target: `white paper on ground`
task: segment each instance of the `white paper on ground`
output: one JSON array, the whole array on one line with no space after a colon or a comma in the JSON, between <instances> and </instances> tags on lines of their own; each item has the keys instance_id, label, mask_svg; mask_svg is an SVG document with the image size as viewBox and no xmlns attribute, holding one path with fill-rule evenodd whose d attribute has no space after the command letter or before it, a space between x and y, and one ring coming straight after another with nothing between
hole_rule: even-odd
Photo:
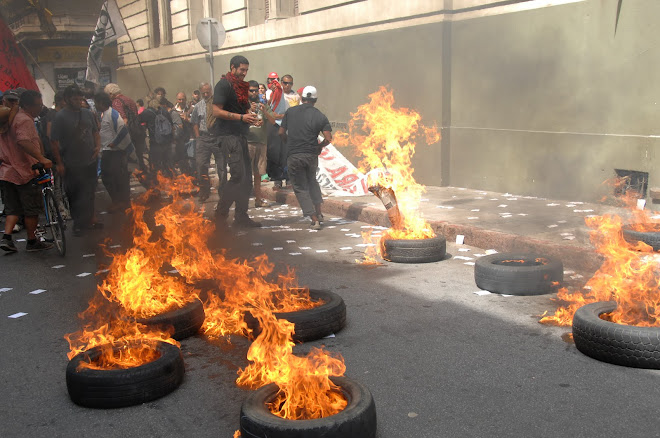
<instances>
[{"instance_id":1,"label":"white paper on ground","mask_svg":"<svg viewBox=\"0 0 660 438\"><path fill-rule=\"evenodd\" d=\"M35 295L40 294L44 292L46 292L46 290L44 289L38 289L34 290L28 293L31 294Z\"/></svg>"},{"instance_id":2,"label":"white paper on ground","mask_svg":"<svg viewBox=\"0 0 660 438\"><path fill-rule=\"evenodd\" d=\"M283 247L274 247L273 250L275 251L279 251L283 250Z\"/></svg>"},{"instance_id":3,"label":"white paper on ground","mask_svg":"<svg viewBox=\"0 0 660 438\"><path fill-rule=\"evenodd\" d=\"M373 247L377 245L373 243L364 243L362 244L358 244L355 246L360 247Z\"/></svg>"},{"instance_id":4,"label":"white paper on ground","mask_svg":"<svg viewBox=\"0 0 660 438\"><path fill-rule=\"evenodd\" d=\"M565 220L558 220L557 223L560 224L564 224L568 222Z\"/></svg>"},{"instance_id":5,"label":"white paper on ground","mask_svg":"<svg viewBox=\"0 0 660 438\"><path fill-rule=\"evenodd\" d=\"M345 232L350 231L350 229L341 229L339 230Z\"/></svg>"},{"instance_id":6,"label":"white paper on ground","mask_svg":"<svg viewBox=\"0 0 660 438\"><path fill-rule=\"evenodd\" d=\"M333 334L335 333L328 335L322 338L335 338L335 334Z\"/></svg>"},{"instance_id":7,"label":"white paper on ground","mask_svg":"<svg viewBox=\"0 0 660 438\"><path fill-rule=\"evenodd\" d=\"M97 275L102 273L106 273L109 272L109 269L103 269L96 272Z\"/></svg>"},{"instance_id":8,"label":"white paper on ground","mask_svg":"<svg viewBox=\"0 0 660 438\"><path fill-rule=\"evenodd\" d=\"M520 216L528 216L528 214L522 213L517 214Z\"/></svg>"},{"instance_id":9,"label":"white paper on ground","mask_svg":"<svg viewBox=\"0 0 660 438\"><path fill-rule=\"evenodd\" d=\"M507 206L507 204L502 204L497 206L499 207L497 208L506 208Z\"/></svg>"},{"instance_id":10,"label":"white paper on ground","mask_svg":"<svg viewBox=\"0 0 660 438\"><path fill-rule=\"evenodd\" d=\"M480 218L478 217L469 217L466 219L471 220L476 220Z\"/></svg>"},{"instance_id":11,"label":"white paper on ground","mask_svg":"<svg viewBox=\"0 0 660 438\"><path fill-rule=\"evenodd\" d=\"M9 287L3 287L5 288L0 288L0 292L7 292L13 290L13 288Z\"/></svg>"},{"instance_id":12,"label":"white paper on ground","mask_svg":"<svg viewBox=\"0 0 660 438\"><path fill-rule=\"evenodd\" d=\"M468 248L467 248L459 248L459 251L462 252L467 252L472 250Z\"/></svg>"},{"instance_id":13,"label":"white paper on ground","mask_svg":"<svg viewBox=\"0 0 660 438\"><path fill-rule=\"evenodd\" d=\"M84 272L82 273L77 275L77 277L85 277L90 275L92 274L88 272Z\"/></svg>"},{"instance_id":14,"label":"white paper on ground","mask_svg":"<svg viewBox=\"0 0 660 438\"><path fill-rule=\"evenodd\" d=\"M476 264L473 262L469 261L464 263L466 265L474 266Z\"/></svg>"},{"instance_id":15,"label":"white paper on ground","mask_svg":"<svg viewBox=\"0 0 660 438\"><path fill-rule=\"evenodd\" d=\"M455 256L452 258L456 259L461 260L473 260L473 258L464 256Z\"/></svg>"},{"instance_id":16,"label":"white paper on ground","mask_svg":"<svg viewBox=\"0 0 660 438\"><path fill-rule=\"evenodd\" d=\"M308 250L312 248L310 247L299 247L299 249L304 250Z\"/></svg>"},{"instance_id":17,"label":"white paper on ground","mask_svg":"<svg viewBox=\"0 0 660 438\"><path fill-rule=\"evenodd\" d=\"M173 270L169 270L168 273L175 274L179 273L180 272L176 269L171 269Z\"/></svg>"},{"instance_id":18,"label":"white paper on ground","mask_svg":"<svg viewBox=\"0 0 660 438\"><path fill-rule=\"evenodd\" d=\"M328 253L328 250L324 250L326 249L322 250L316 250L317 253Z\"/></svg>"},{"instance_id":19,"label":"white paper on ground","mask_svg":"<svg viewBox=\"0 0 660 438\"><path fill-rule=\"evenodd\" d=\"M545 205L550 206L557 206L561 204L553 203L549 203Z\"/></svg>"},{"instance_id":20,"label":"white paper on ground","mask_svg":"<svg viewBox=\"0 0 660 438\"><path fill-rule=\"evenodd\" d=\"M65 265L56 265L51 267L53 268L51 269L59 269L65 267Z\"/></svg>"},{"instance_id":21,"label":"white paper on ground","mask_svg":"<svg viewBox=\"0 0 660 438\"><path fill-rule=\"evenodd\" d=\"M96 255L94 254L85 254L81 256L84 258L93 257Z\"/></svg>"},{"instance_id":22,"label":"white paper on ground","mask_svg":"<svg viewBox=\"0 0 660 438\"><path fill-rule=\"evenodd\" d=\"M563 273L564 275L568 275L575 274L575 271L571 270L564 270Z\"/></svg>"},{"instance_id":23,"label":"white paper on ground","mask_svg":"<svg viewBox=\"0 0 660 438\"><path fill-rule=\"evenodd\" d=\"M253 245L251 246L261 246L264 244L256 242L251 244Z\"/></svg>"},{"instance_id":24,"label":"white paper on ground","mask_svg":"<svg viewBox=\"0 0 660 438\"><path fill-rule=\"evenodd\" d=\"M296 243L296 241L294 240L287 240L286 243Z\"/></svg>"},{"instance_id":25,"label":"white paper on ground","mask_svg":"<svg viewBox=\"0 0 660 438\"><path fill-rule=\"evenodd\" d=\"M510 297L514 295L508 294L499 294L503 297Z\"/></svg>"},{"instance_id":26,"label":"white paper on ground","mask_svg":"<svg viewBox=\"0 0 660 438\"><path fill-rule=\"evenodd\" d=\"M472 209L471 212L478 212L481 210L479 209Z\"/></svg>"},{"instance_id":27,"label":"white paper on ground","mask_svg":"<svg viewBox=\"0 0 660 438\"><path fill-rule=\"evenodd\" d=\"M566 240L574 240L575 238L575 236L571 236L573 235L569 236L564 236L563 239Z\"/></svg>"},{"instance_id":28,"label":"white paper on ground","mask_svg":"<svg viewBox=\"0 0 660 438\"><path fill-rule=\"evenodd\" d=\"M640 210L644 210L646 203L646 199L638 199L637 202L637 209Z\"/></svg>"},{"instance_id":29,"label":"white paper on ground","mask_svg":"<svg viewBox=\"0 0 660 438\"><path fill-rule=\"evenodd\" d=\"M292 252L294 253L289 253L290 255L295 256L302 255L302 253L298 252Z\"/></svg>"},{"instance_id":30,"label":"white paper on ground","mask_svg":"<svg viewBox=\"0 0 660 438\"><path fill-rule=\"evenodd\" d=\"M484 252L488 255L490 255L495 254L499 252L493 249L489 249Z\"/></svg>"},{"instance_id":31,"label":"white paper on ground","mask_svg":"<svg viewBox=\"0 0 660 438\"><path fill-rule=\"evenodd\" d=\"M340 250L348 250L352 249L352 247L341 247Z\"/></svg>"},{"instance_id":32,"label":"white paper on ground","mask_svg":"<svg viewBox=\"0 0 660 438\"><path fill-rule=\"evenodd\" d=\"M559 226L557 224L554 224L546 226L549 228L554 228Z\"/></svg>"},{"instance_id":33,"label":"white paper on ground","mask_svg":"<svg viewBox=\"0 0 660 438\"><path fill-rule=\"evenodd\" d=\"M14 319L19 318L28 314L24 312L19 312L8 316L8 318L10 318Z\"/></svg>"},{"instance_id":34,"label":"white paper on ground","mask_svg":"<svg viewBox=\"0 0 660 438\"><path fill-rule=\"evenodd\" d=\"M25 239L16 239L16 242L24 242L27 240Z\"/></svg>"},{"instance_id":35,"label":"white paper on ground","mask_svg":"<svg viewBox=\"0 0 660 438\"><path fill-rule=\"evenodd\" d=\"M487 295L491 294L491 292L483 290L480 290L473 293L476 294L480 296Z\"/></svg>"},{"instance_id":36,"label":"white paper on ground","mask_svg":"<svg viewBox=\"0 0 660 438\"><path fill-rule=\"evenodd\" d=\"M465 244L464 243L465 235L456 235L456 238L455 243L459 245Z\"/></svg>"},{"instance_id":37,"label":"white paper on ground","mask_svg":"<svg viewBox=\"0 0 660 438\"><path fill-rule=\"evenodd\" d=\"M116 248L120 248L121 246L120 244L116 244L109 247L110 248L114 249Z\"/></svg>"}]
</instances>

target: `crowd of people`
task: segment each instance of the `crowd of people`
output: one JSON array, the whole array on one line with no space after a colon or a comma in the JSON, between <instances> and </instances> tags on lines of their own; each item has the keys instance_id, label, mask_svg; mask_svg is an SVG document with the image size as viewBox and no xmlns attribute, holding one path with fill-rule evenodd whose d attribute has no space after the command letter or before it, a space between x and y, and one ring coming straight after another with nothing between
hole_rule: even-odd
<instances>
[{"instance_id":1,"label":"crowd of people","mask_svg":"<svg viewBox=\"0 0 660 438\"><path fill-rule=\"evenodd\" d=\"M323 218L321 190L316 180L319 153L333 139L328 118L316 108L317 90L312 85L293 91L293 76L270 72L265 84L246 79L250 62L241 55L231 58L229 71L214 85L202 82L189 101L185 92L178 92L174 103L168 100L166 90L158 86L146 98L134 100L123 94L119 84L110 83L100 91L70 86L55 95L53 108L44 107L40 92L20 89L4 91L0 108L0 186L6 221L0 249L11 252L18 251L11 235L24 226L27 232L27 251L38 251L51 248L53 244L37 239L38 218L43 208L40 189L32 183L36 175L32 167L36 162L53 171L56 192L62 201L60 207L64 216L73 220L73 235L78 236L103 227L94 209L95 193L99 176L111 200L108 212L122 212L130 207L130 186L131 166L144 181L155 181L154 175L172 176L182 174L193 176L199 188L198 195L200 202L205 202L211 194L210 164L213 156L216 165L219 199L214 217L218 226L226 227L231 205L235 206L233 226L241 228L260 227L248 214L250 194L254 192L254 208L267 206L262 193L262 180L273 180L273 190L293 190L305 215L311 219L311 228L320 229Z\"/></svg>"}]
</instances>

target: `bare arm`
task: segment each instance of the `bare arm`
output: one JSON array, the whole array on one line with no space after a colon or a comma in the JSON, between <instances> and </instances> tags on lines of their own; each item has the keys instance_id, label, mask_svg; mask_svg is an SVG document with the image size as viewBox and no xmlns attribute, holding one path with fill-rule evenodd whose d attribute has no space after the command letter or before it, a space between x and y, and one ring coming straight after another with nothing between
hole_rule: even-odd
<instances>
[{"instance_id":1,"label":"bare arm","mask_svg":"<svg viewBox=\"0 0 660 438\"><path fill-rule=\"evenodd\" d=\"M281 139L284 143L286 143L288 138L285 128L281 127L280 126L278 133Z\"/></svg>"},{"instance_id":2,"label":"bare arm","mask_svg":"<svg viewBox=\"0 0 660 438\"><path fill-rule=\"evenodd\" d=\"M324 138L324 139L319 145L319 146L324 147L331 143L332 139L332 133L329 131L323 131L322 134Z\"/></svg>"},{"instance_id":3,"label":"bare arm","mask_svg":"<svg viewBox=\"0 0 660 438\"><path fill-rule=\"evenodd\" d=\"M213 104L213 117L220 118L226 120L241 121L245 123L252 124L256 123L258 120L256 114L244 114L232 113L224 109L222 105Z\"/></svg>"},{"instance_id":4,"label":"bare arm","mask_svg":"<svg viewBox=\"0 0 660 438\"><path fill-rule=\"evenodd\" d=\"M199 126L198 124L194 124L193 126L194 136L196 138L198 138L200 135Z\"/></svg>"},{"instance_id":5,"label":"bare arm","mask_svg":"<svg viewBox=\"0 0 660 438\"><path fill-rule=\"evenodd\" d=\"M45 168L49 168L53 165L50 159L45 158L41 152L39 145L36 145L32 142L25 140L20 140L16 142L23 151L39 161L39 162L43 164Z\"/></svg>"}]
</instances>

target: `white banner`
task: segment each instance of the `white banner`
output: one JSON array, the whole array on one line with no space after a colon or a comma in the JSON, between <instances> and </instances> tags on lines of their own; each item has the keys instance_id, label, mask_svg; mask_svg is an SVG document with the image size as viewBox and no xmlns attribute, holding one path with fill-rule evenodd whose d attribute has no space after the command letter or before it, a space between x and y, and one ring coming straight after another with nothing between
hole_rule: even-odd
<instances>
[{"instance_id":1,"label":"white banner","mask_svg":"<svg viewBox=\"0 0 660 438\"><path fill-rule=\"evenodd\" d=\"M323 191L330 196L363 196L369 194L367 186L367 176L361 172L349 161L331 144L328 144L319 156L319 167L317 173L317 180Z\"/></svg>"},{"instance_id":2,"label":"white banner","mask_svg":"<svg viewBox=\"0 0 660 438\"><path fill-rule=\"evenodd\" d=\"M127 31L119 11L116 0L106 0L102 7L95 31L90 44L87 61L86 81L99 84L99 80L101 64L101 59L104 46L122 36L127 35Z\"/></svg>"}]
</instances>

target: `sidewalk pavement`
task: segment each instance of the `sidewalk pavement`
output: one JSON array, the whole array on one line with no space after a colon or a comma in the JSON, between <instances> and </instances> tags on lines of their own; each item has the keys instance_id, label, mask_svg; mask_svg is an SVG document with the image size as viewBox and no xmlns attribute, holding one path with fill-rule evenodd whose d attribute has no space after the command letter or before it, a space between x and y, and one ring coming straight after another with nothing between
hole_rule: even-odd
<instances>
[{"instance_id":1,"label":"sidewalk pavement","mask_svg":"<svg viewBox=\"0 0 660 438\"><path fill-rule=\"evenodd\" d=\"M438 235L442 235L449 241L455 241L457 235L464 235L464 244L484 249L493 249L499 252L536 252L560 258L565 266L585 272L596 272L603 260L595 251L589 240L590 228L585 225L585 217L592 215L615 214L625 218L630 216L629 210L609 205L589 203L577 201L572 202L454 187L427 187L427 193L422 197L421 211ZM390 226L384 206L374 195L355 197L324 197L323 212L381 226ZM275 202L298 205L292 190L273 191L271 184L262 185L265 198Z\"/></svg>"}]
</instances>

